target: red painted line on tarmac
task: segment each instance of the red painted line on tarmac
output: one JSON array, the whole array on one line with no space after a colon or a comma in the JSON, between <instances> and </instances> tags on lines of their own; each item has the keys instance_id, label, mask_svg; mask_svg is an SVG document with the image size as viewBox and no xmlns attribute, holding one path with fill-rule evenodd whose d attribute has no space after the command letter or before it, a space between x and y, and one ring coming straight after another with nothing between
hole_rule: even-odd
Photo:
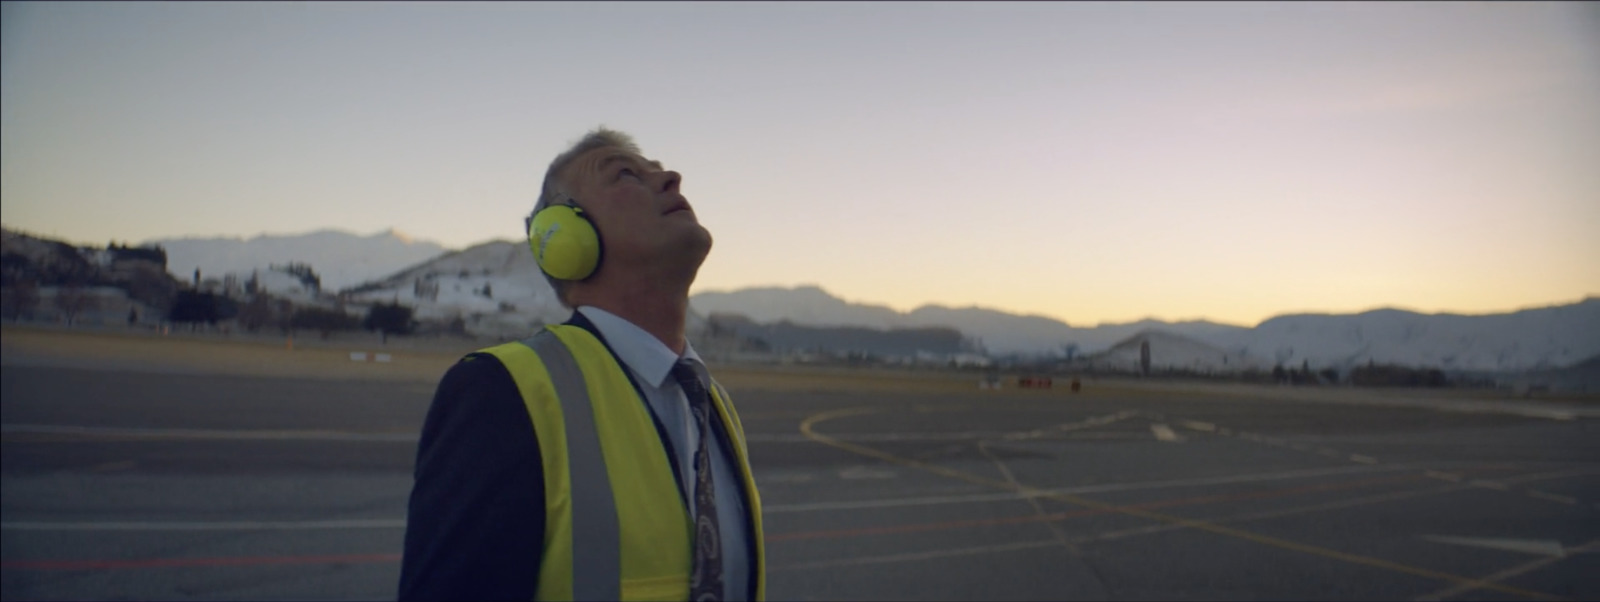
<instances>
[{"instance_id":1,"label":"red painted line on tarmac","mask_svg":"<svg viewBox=\"0 0 1600 602\"><path fill-rule=\"evenodd\" d=\"M366 555L294 556L262 557L208 557L97 560L0 561L0 567L9 570L67 571L149 568L284 565L311 564L364 564L398 562L402 559L400 554L370 554Z\"/></svg>"},{"instance_id":2,"label":"red painted line on tarmac","mask_svg":"<svg viewBox=\"0 0 1600 602\"><path fill-rule=\"evenodd\" d=\"M261 557L207 557L97 560L0 560L0 567L7 570L70 571L159 568L288 565L330 564L368 564L400 562L401 554L368 554L362 555L287 556ZM1056 521L1071 518L1114 513L1112 509L1088 509L1043 515L1035 514L1008 517L836 530L770 534L765 537L767 542L854 537L868 535L908 533L953 529L969 527ZM1274 490L1184 498L1124 506L1128 508L1151 509L1291 496L1299 494L1353 489L1382 484L1422 480L1429 478L1421 475L1410 475Z\"/></svg>"},{"instance_id":3,"label":"red painted line on tarmac","mask_svg":"<svg viewBox=\"0 0 1600 602\"><path fill-rule=\"evenodd\" d=\"M769 542L816 539L826 539L945 530L972 527L1057 521L1072 518L1115 513L1110 509L1086 509L1076 511L1045 514L1035 514L995 518L870 527L851 529L769 534L764 539ZM1291 496L1299 494L1353 489L1382 484L1425 480L1423 475L1408 475L1329 484L1316 485L1287 489L1193 497L1124 506L1124 508L1151 509Z\"/></svg>"}]
</instances>

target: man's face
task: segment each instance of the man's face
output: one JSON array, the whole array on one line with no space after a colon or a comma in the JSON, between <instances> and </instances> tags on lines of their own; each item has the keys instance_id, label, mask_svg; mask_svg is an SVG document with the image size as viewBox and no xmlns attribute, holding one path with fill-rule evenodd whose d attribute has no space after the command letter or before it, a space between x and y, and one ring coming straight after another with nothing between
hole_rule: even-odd
<instances>
[{"instance_id":1,"label":"man's face","mask_svg":"<svg viewBox=\"0 0 1600 602\"><path fill-rule=\"evenodd\" d=\"M710 250L711 235L699 222L687 200L679 191L681 175L663 169L660 163L622 149L609 147L596 149L579 156L569 169L568 178L577 204L583 208L600 233L604 247L604 264L634 265L692 257L697 265Z\"/></svg>"}]
</instances>

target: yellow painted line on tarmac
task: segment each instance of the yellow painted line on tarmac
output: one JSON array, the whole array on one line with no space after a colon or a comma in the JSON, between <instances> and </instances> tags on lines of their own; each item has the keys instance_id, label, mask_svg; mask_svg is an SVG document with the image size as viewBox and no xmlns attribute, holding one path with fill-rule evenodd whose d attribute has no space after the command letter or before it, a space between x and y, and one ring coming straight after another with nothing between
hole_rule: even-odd
<instances>
[{"instance_id":1,"label":"yellow painted line on tarmac","mask_svg":"<svg viewBox=\"0 0 1600 602\"><path fill-rule=\"evenodd\" d=\"M882 412L877 408L860 407L822 412L806 418L800 425L800 432L820 444L899 465L914 468L960 480L1036 497L1045 497L1089 508L1099 509L1186 527L1274 547L1365 566L1468 586L1472 589L1487 589L1533 599L1548 600L1567 600L1553 595L1501 584L1302 543L1167 514L1092 500L1069 494L1063 494L993 479L962 471L902 457L873 448L841 441L815 431L815 425L831 420Z\"/></svg>"},{"instance_id":2,"label":"yellow painted line on tarmac","mask_svg":"<svg viewBox=\"0 0 1600 602\"><path fill-rule=\"evenodd\" d=\"M1081 549L1076 544L1072 543L1056 521L1045 520L1045 525L1051 532L1058 543L1066 549L1075 559L1083 556ZM986 442L979 441L978 450L992 462L1011 485L1018 487L1022 486L1008 466L996 456L989 451ZM1045 519L1051 515L1036 497L1029 497L1025 500L1034 509L1036 518Z\"/></svg>"},{"instance_id":3,"label":"yellow painted line on tarmac","mask_svg":"<svg viewBox=\"0 0 1600 602\"><path fill-rule=\"evenodd\" d=\"M813 412L802 410L774 410L761 412L741 413L740 418L745 421L754 420L800 418L806 417Z\"/></svg>"},{"instance_id":4,"label":"yellow painted line on tarmac","mask_svg":"<svg viewBox=\"0 0 1600 602\"><path fill-rule=\"evenodd\" d=\"M1600 540L1592 540L1577 547L1569 549L1561 556L1548 557L1532 561L1503 570L1477 580L1484 583L1497 582L1516 577L1542 568L1578 554L1589 552L1600 546ZM1418 601L1437 601L1461 595L1482 588L1474 584L1459 584L1448 588L1415 598Z\"/></svg>"},{"instance_id":5,"label":"yellow painted line on tarmac","mask_svg":"<svg viewBox=\"0 0 1600 602\"><path fill-rule=\"evenodd\" d=\"M1286 509L1212 517L1208 522L1217 523L1240 523L1339 510L1428 496L1464 491L1471 488L1463 483L1424 489L1385 493L1331 502L1326 502ZM1167 532L1185 528L1181 525L1158 524L1118 531L1108 532L1077 539L1079 543L1116 540L1136 536ZM1506 478L1508 482L1526 482L1594 475L1590 470L1537 473Z\"/></svg>"}]
</instances>

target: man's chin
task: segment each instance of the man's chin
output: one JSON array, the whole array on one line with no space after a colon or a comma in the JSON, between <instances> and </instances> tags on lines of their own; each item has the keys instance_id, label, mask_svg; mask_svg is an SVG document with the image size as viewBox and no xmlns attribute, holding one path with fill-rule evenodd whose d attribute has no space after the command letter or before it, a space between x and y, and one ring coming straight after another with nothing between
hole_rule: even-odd
<instances>
[{"instance_id":1,"label":"man's chin","mask_svg":"<svg viewBox=\"0 0 1600 602\"><path fill-rule=\"evenodd\" d=\"M701 229L702 235L698 238L696 246L702 255L708 254L713 245L714 240L708 230Z\"/></svg>"},{"instance_id":2,"label":"man's chin","mask_svg":"<svg viewBox=\"0 0 1600 602\"><path fill-rule=\"evenodd\" d=\"M708 229L697 225L695 233L687 237L689 241L686 246L693 252L698 254L699 260L703 261L708 254L713 245L713 238Z\"/></svg>"}]
</instances>

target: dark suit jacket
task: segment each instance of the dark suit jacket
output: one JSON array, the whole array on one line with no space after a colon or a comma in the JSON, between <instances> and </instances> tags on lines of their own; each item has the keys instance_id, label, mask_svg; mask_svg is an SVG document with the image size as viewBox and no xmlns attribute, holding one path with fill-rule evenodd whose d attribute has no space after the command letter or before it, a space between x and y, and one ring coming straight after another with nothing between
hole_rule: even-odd
<instances>
[{"instance_id":1,"label":"dark suit jacket","mask_svg":"<svg viewBox=\"0 0 1600 602\"><path fill-rule=\"evenodd\" d=\"M403 600L530 600L534 597L544 535L545 505L541 457L531 421L520 393L505 367L491 354L473 354L451 367L439 385L421 433L415 467L415 484L410 497L398 599Z\"/></svg>"},{"instance_id":2,"label":"dark suit jacket","mask_svg":"<svg viewBox=\"0 0 1600 602\"><path fill-rule=\"evenodd\" d=\"M452 367L440 382L421 433L410 500L398 599L403 600L532 600L535 594L545 527L545 498L541 456L531 419L518 388L506 368L493 355L474 352ZM567 324L582 327L605 343L596 326L576 311ZM678 464L670 446L666 446L676 481ZM623 370L642 400L643 393L628 370ZM663 441L668 440L658 419L655 424Z\"/></svg>"}]
</instances>

